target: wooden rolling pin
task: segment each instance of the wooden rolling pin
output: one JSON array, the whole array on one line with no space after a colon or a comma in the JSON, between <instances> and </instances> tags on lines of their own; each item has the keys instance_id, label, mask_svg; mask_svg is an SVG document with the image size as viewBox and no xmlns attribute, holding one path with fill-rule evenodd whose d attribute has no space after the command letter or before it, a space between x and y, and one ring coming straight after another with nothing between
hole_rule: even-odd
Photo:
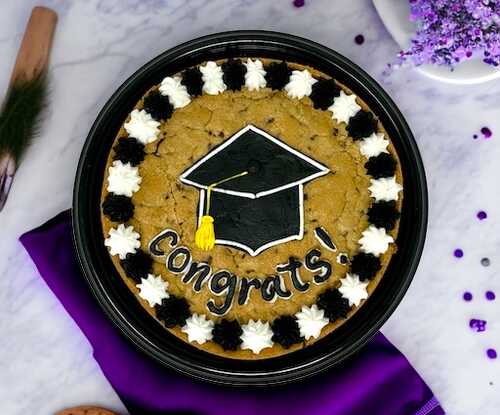
<instances>
[{"instance_id":1,"label":"wooden rolling pin","mask_svg":"<svg viewBox=\"0 0 500 415\"><path fill-rule=\"evenodd\" d=\"M6 99L0 117L0 211L3 207L12 184L13 178L25 149L36 134L41 112L46 104L46 74L58 15L51 9L44 7L35 7L30 16L12 73Z\"/></svg>"}]
</instances>

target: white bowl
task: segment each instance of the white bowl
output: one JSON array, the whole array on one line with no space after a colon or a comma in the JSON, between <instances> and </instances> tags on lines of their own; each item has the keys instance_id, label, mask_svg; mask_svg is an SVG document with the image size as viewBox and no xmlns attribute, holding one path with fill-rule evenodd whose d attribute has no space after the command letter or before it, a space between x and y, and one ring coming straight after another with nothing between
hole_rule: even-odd
<instances>
[{"instance_id":1,"label":"white bowl","mask_svg":"<svg viewBox=\"0 0 500 415\"><path fill-rule=\"evenodd\" d=\"M461 62L452 71L449 67L427 64L419 66L416 69L428 77L444 82L456 84L476 84L486 82L500 77L500 68L486 64L478 57L474 58ZM410 45L410 41L416 30L414 23L409 20L409 4L408 0L373 0L373 3L382 21L389 32L402 49L406 49Z\"/></svg>"}]
</instances>

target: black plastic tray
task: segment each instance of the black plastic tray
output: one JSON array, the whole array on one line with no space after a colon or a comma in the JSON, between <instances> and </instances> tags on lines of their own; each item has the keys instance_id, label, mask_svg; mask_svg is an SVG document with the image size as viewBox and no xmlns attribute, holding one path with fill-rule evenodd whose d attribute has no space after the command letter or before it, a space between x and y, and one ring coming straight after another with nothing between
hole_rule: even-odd
<instances>
[{"instance_id":1,"label":"black plastic tray","mask_svg":"<svg viewBox=\"0 0 500 415\"><path fill-rule=\"evenodd\" d=\"M124 82L104 106L91 129L82 152L75 181L73 208L74 238L82 269L92 291L105 312L122 333L142 351L162 364L190 376L207 381L231 385L267 385L287 383L308 377L340 363L358 351L377 331L388 318L402 299L413 277L423 248L427 222L427 191L424 171L419 152L409 127L393 102L380 86L360 68L336 52L311 41L286 34L261 31L237 31L214 34L190 41L165 52L145 65ZM276 58L309 65L339 80L365 100L382 122L396 147L403 169L405 192L399 233L397 241L398 250L379 286L357 313L331 335L302 350L279 357L256 361L245 361L222 358L199 350L187 344L159 327L158 323L144 310L123 282L114 267L104 246L100 218L100 193L106 160L116 133L129 113L147 89L167 76L204 61L238 56Z\"/></svg>"}]
</instances>

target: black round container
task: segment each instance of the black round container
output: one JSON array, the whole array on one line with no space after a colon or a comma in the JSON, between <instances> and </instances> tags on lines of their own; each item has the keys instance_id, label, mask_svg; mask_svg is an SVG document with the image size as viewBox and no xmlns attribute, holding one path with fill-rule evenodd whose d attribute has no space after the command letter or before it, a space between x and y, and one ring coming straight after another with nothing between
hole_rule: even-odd
<instances>
[{"instance_id":1,"label":"black round container","mask_svg":"<svg viewBox=\"0 0 500 415\"><path fill-rule=\"evenodd\" d=\"M211 382L233 385L266 385L287 383L311 376L343 361L360 349L377 331L396 308L409 286L419 261L425 238L427 219L427 192L424 171L419 153L410 129L394 103L378 84L356 65L332 50L308 40L285 34L260 31L239 31L215 34L187 42L162 54L145 65L124 82L105 105L91 129L81 155L75 183L73 207L74 238L82 269L90 287L105 312L122 333L142 351L162 364L190 376ZM238 57L266 57L309 65L339 80L364 99L379 118L388 132L398 153L403 168L404 184L404 200L397 243L398 250L379 286L357 313L331 335L302 350L276 358L257 361L244 361L228 359L209 354L190 346L161 328L155 320L146 312L123 282L114 267L104 246L100 218L100 193L106 160L116 133L129 113L147 89L167 76L204 61Z\"/></svg>"}]
</instances>

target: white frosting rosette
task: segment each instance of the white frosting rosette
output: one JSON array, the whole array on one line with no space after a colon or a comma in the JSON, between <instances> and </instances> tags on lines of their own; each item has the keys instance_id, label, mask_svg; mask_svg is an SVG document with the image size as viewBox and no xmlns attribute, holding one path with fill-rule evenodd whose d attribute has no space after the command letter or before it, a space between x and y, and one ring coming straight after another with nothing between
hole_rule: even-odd
<instances>
[{"instance_id":1,"label":"white frosting rosette","mask_svg":"<svg viewBox=\"0 0 500 415\"><path fill-rule=\"evenodd\" d=\"M370 225L366 230L362 232L362 237L359 241L361 251L365 253L372 254L377 257L386 252L389 246L389 244L394 242L394 240L391 236L387 234L385 228L378 228L374 225Z\"/></svg>"},{"instance_id":2,"label":"white frosting rosette","mask_svg":"<svg viewBox=\"0 0 500 415\"><path fill-rule=\"evenodd\" d=\"M167 96L169 99L169 101L175 109L184 107L190 103L191 99L186 87L187 86L182 85L180 77L174 76L176 77L167 77L163 79L160 85L159 90L161 94Z\"/></svg>"},{"instance_id":3,"label":"white frosting rosette","mask_svg":"<svg viewBox=\"0 0 500 415\"><path fill-rule=\"evenodd\" d=\"M242 341L241 348L251 350L253 353L258 354L264 349L273 346L272 338L273 334L268 322L263 323L262 321L258 320L259 321L250 320L248 323L242 326L243 333L240 337Z\"/></svg>"},{"instance_id":4,"label":"white frosting rosette","mask_svg":"<svg viewBox=\"0 0 500 415\"><path fill-rule=\"evenodd\" d=\"M295 314L300 331L301 336L302 336L307 340L310 338L317 338L321 335L321 330L330 322L324 315L324 311L318 308L316 304L309 307L305 305L301 307L301 311Z\"/></svg>"},{"instance_id":5,"label":"white frosting rosette","mask_svg":"<svg viewBox=\"0 0 500 415\"><path fill-rule=\"evenodd\" d=\"M126 226L123 224L119 224L117 228L111 228L109 232L109 236L105 239L104 243L108 248L111 255L118 255L121 260L125 259L127 255L135 253L140 246L140 237L139 233L135 232L133 226L124 227Z\"/></svg>"},{"instance_id":6,"label":"white frosting rosette","mask_svg":"<svg viewBox=\"0 0 500 415\"><path fill-rule=\"evenodd\" d=\"M348 300L350 306L359 306L362 300L368 299L367 287L369 283L360 281L359 276L355 274L351 274L347 273L345 277L341 279L341 285L338 289L342 296Z\"/></svg>"},{"instance_id":7,"label":"white frosting rosette","mask_svg":"<svg viewBox=\"0 0 500 415\"><path fill-rule=\"evenodd\" d=\"M137 167L133 167L130 163L123 163L119 160L115 160L108 170L108 182L107 191L115 194L116 195L123 195L129 197L139 190L142 179L139 175Z\"/></svg>"},{"instance_id":8,"label":"white frosting rosette","mask_svg":"<svg viewBox=\"0 0 500 415\"><path fill-rule=\"evenodd\" d=\"M339 123L341 122L348 123L350 118L356 114L361 108L356 101L356 95L352 94L348 95L344 91L340 90L340 95L334 98L334 103L327 109L332 112L332 118L336 119Z\"/></svg>"},{"instance_id":9,"label":"white frosting rosette","mask_svg":"<svg viewBox=\"0 0 500 415\"><path fill-rule=\"evenodd\" d=\"M202 74L203 86L202 91L210 95L216 95L220 93L225 91L227 88L223 80L223 73L222 68L212 61L208 61L205 65L200 66L199 68Z\"/></svg>"},{"instance_id":10,"label":"white frosting rosette","mask_svg":"<svg viewBox=\"0 0 500 415\"><path fill-rule=\"evenodd\" d=\"M248 89L250 91L258 90L265 87L267 83L265 77L266 71L264 70L262 62L258 59L254 60L248 59L244 64L247 70L245 74L245 85Z\"/></svg>"},{"instance_id":11,"label":"white frosting rosette","mask_svg":"<svg viewBox=\"0 0 500 415\"><path fill-rule=\"evenodd\" d=\"M213 338L212 331L214 324L211 320L207 320L206 315L199 315L194 313L187 319L185 324L180 331L187 334L189 342L196 342L199 344L203 344Z\"/></svg>"},{"instance_id":12,"label":"white frosting rosette","mask_svg":"<svg viewBox=\"0 0 500 415\"><path fill-rule=\"evenodd\" d=\"M382 153L389 153L388 149L389 141L383 137L385 136L381 133L374 133L364 139L360 143L360 150L361 154L367 158L379 156Z\"/></svg>"},{"instance_id":13,"label":"white frosting rosette","mask_svg":"<svg viewBox=\"0 0 500 415\"><path fill-rule=\"evenodd\" d=\"M371 186L370 184L369 190L372 197L377 201L397 201L399 196L399 192L404 189L401 185L396 182L395 176L387 178L373 179L370 180Z\"/></svg>"},{"instance_id":14,"label":"white frosting rosette","mask_svg":"<svg viewBox=\"0 0 500 415\"><path fill-rule=\"evenodd\" d=\"M124 128L130 136L135 138L145 145L154 142L158 137L160 130L159 131L160 122L154 120L150 114L143 110L134 109L130 114L130 120L124 124Z\"/></svg>"},{"instance_id":15,"label":"white frosting rosette","mask_svg":"<svg viewBox=\"0 0 500 415\"><path fill-rule=\"evenodd\" d=\"M300 99L311 94L312 90L312 85L318 81L312 77L312 76L308 70L306 69L301 71L297 70L292 71L289 82L284 88L287 93L289 97L293 98Z\"/></svg>"},{"instance_id":16,"label":"white frosting rosette","mask_svg":"<svg viewBox=\"0 0 500 415\"><path fill-rule=\"evenodd\" d=\"M168 282L163 280L162 276L156 276L149 273L147 279L142 278L140 284L135 285L140 290L139 297L147 301L150 307L154 307L156 305L160 305L163 299L169 298L169 294L167 292Z\"/></svg>"}]
</instances>

